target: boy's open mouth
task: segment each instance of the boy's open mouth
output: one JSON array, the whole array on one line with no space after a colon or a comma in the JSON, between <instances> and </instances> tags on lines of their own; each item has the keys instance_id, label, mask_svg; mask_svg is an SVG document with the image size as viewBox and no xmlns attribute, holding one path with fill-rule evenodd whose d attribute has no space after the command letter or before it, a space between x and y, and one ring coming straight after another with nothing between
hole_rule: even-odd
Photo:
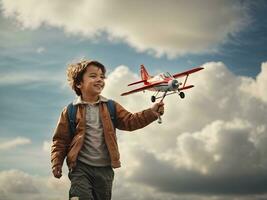
<instances>
[{"instance_id":1,"label":"boy's open mouth","mask_svg":"<svg viewBox=\"0 0 267 200\"><path fill-rule=\"evenodd\" d=\"M93 86L96 87L100 89L104 88L103 87L103 85L98 84Z\"/></svg>"}]
</instances>

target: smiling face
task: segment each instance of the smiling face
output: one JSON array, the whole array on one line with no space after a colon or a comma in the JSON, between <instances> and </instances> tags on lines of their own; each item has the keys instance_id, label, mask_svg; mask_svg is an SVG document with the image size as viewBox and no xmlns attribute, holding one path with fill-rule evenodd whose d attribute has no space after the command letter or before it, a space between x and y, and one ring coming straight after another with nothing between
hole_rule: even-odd
<instances>
[{"instance_id":1,"label":"smiling face","mask_svg":"<svg viewBox=\"0 0 267 200\"><path fill-rule=\"evenodd\" d=\"M88 65L86 71L83 75L82 80L77 86L80 90L82 94L83 99L84 98L88 96L94 97L98 97L99 95L102 91L105 85L104 78L105 80L105 76L104 74L100 68L94 65Z\"/></svg>"}]
</instances>

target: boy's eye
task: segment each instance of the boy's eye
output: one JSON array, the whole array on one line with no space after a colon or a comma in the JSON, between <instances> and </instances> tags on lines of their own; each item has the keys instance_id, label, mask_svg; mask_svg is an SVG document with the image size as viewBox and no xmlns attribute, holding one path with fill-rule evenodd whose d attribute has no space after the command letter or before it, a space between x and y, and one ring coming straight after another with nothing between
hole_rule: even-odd
<instances>
[{"instance_id":1,"label":"boy's eye","mask_svg":"<svg viewBox=\"0 0 267 200\"><path fill-rule=\"evenodd\" d=\"M90 78L96 78L98 76L96 75L89 75ZM103 76L100 76L101 79L105 79L107 77Z\"/></svg>"}]
</instances>

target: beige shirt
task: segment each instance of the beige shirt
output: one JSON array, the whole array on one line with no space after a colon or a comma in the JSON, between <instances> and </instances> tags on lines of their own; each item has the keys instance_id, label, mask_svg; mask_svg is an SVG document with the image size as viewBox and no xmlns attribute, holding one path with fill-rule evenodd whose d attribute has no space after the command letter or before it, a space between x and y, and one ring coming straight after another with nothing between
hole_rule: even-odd
<instances>
[{"instance_id":1,"label":"beige shirt","mask_svg":"<svg viewBox=\"0 0 267 200\"><path fill-rule=\"evenodd\" d=\"M103 126L100 118L99 111L99 102L106 102L109 100L102 96L101 95L99 99L96 103L92 104L88 102L84 102L79 96L73 103L74 105L81 104L85 104L86 106L86 130L84 143L80 152L79 151L78 160L79 160L89 165L96 166L109 166L111 165L111 161L107 147L105 141L103 131Z\"/></svg>"}]
</instances>

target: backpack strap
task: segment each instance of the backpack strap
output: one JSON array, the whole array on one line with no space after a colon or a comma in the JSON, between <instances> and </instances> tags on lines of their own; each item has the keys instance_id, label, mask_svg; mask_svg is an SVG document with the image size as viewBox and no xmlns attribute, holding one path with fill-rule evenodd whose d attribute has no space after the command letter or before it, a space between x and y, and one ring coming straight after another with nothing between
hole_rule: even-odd
<instances>
[{"instance_id":1,"label":"backpack strap","mask_svg":"<svg viewBox=\"0 0 267 200\"><path fill-rule=\"evenodd\" d=\"M76 122L77 106L73 105L73 103L70 103L67 107L67 111L69 120L69 124L70 136L73 138L75 134L76 126L77 125ZM110 115L110 117L112 121L114 129L116 129L117 125L116 110L115 106L115 102L112 100L108 100L107 105L108 110Z\"/></svg>"},{"instance_id":2,"label":"backpack strap","mask_svg":"<svg viewBox=\"0 0 267 200\"><path fill-rule=\"evenodd\" d=\"M70 134L71 138L73 138L75 133L76 127L76 120L77 106L74 106L73 103L70 103L67 107L68 116L69 120L69 126Z\"/></svg>"},{"instance_id":3,"label":"backpack strap","mask_svg":"<svg viewBox=\"0 0 267 200\"><path fill-rule=\"evenodd\" d=\"M116 112L115 102L112 100L108 100L107 105L108 110L110 114L111 119L113 124L114 129L116 129L117 125L117 121Z\"/></svg>"}]
</instances>

